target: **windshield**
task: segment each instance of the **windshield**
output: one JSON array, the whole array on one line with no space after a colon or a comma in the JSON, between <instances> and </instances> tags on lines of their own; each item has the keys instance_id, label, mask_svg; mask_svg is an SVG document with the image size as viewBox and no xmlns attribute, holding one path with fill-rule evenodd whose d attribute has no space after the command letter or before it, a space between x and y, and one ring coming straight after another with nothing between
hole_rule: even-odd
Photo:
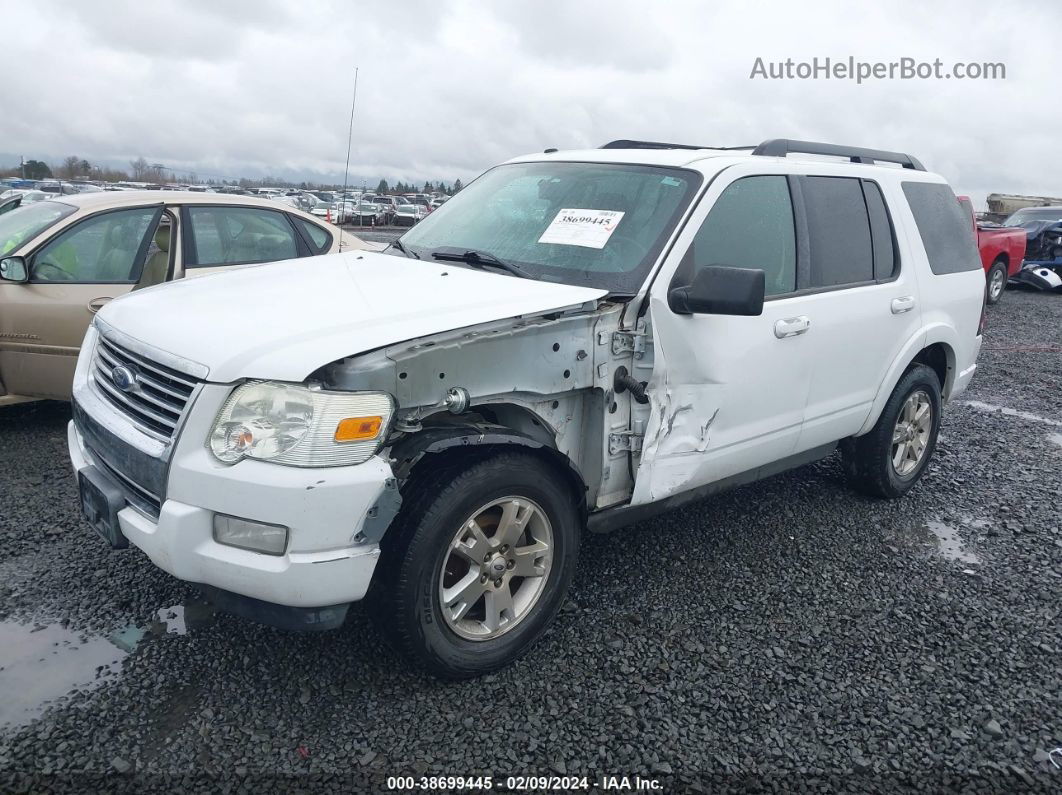
<instances>
[{"instance_id":1,"label":"windshield","mask_svg":"<svg viewBox=\"0 0 1062 795\"><path fill-rule=\"evenodd\" d=\"M1016 212L1007 218L1003 225L1008 225L1015 226L1037 221L1055 221L1062 220L1062 208L1039 208L1037 209L1023 209Z\"/></svg>"},{"instance_id":2,"label":"windshield","mask_svg":"<svg viewBox=\"0 0 1062 795\"><path fill-rule=\"evenodd\" d=\"M34 238L48 227L75 211L75 207L58 201L35 202L27 206L22 206L0 216L0 256L5 256L14 252L24 243Z\"/></svg>"},{"instance_id":3,"label":"windshield","mask_svg":"<svg viewBox=\"0 0 1062 795\"><path fill-rule=\"evenodd\" d=\"M562 162L537 162L502 165L487 172L421 221L401 238L405 248L426 259L439 248L455 248L486 253L515 265L542 280L590 286L628 295L635 294L702 180L698 173L684 169L638 165Z\"/></svg>"}]
</instances>

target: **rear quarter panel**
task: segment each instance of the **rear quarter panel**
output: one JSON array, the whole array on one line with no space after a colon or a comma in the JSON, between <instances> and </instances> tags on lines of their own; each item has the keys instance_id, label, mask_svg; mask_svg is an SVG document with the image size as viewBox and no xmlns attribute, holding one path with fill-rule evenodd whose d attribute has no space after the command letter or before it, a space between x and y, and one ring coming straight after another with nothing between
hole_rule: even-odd
<instances>
[{"instance_id":1,"label":"rear quarter panel","mask_svg":"<svg viewBox=\"0 0 1062 795\"><path fill-rule=\"evenodd\" d=\"M918 278L925 335L923 348L941 342L949 349L949 374L943 391L945 400L951 399L954 385L965 386L980 349L981 339L977 334L985 299L985 275L982 268L938 275L933 273L913 214L900 189L895 211L903 218L902 233L907 237L908 246Z\"/></svg>"}]
</instances>

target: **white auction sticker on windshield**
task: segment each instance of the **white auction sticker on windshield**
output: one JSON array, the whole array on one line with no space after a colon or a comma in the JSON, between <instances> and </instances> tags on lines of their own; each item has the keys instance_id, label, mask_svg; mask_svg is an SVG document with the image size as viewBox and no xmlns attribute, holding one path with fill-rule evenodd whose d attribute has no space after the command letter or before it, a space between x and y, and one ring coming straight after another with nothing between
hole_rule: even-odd
<instances>
[{"instance_id":1,"label":"white auction sticker on windshield","mask_svg":"<svg viewBox=\"0 0 1062 795\"><path fill-rule=\"evenodd\" d=\"M589 209L561 209L539 239L539 243L582 246L602 250L625 214L621 211Z\"/></svg>"}]
</instances>

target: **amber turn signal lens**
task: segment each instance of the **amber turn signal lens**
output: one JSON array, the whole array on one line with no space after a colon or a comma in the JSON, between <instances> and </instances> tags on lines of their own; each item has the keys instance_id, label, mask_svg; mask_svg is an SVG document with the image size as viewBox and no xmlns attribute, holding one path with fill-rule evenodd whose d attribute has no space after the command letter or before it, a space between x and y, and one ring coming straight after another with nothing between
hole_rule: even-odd
<instances>
[{"instance_id":1,"label":"amber turn signal lens","mask_svg":"<svg viewBox=\"0 0 1062 795\"><path fill-rule=\"evenodd\" d=\"M340 421L336 429L334 439L338 442L359 441L373 439L377 437L382 426L383 418L379 416L371 416L369 417L362 417L346 418Z\"/></svg>"}]
</instances>

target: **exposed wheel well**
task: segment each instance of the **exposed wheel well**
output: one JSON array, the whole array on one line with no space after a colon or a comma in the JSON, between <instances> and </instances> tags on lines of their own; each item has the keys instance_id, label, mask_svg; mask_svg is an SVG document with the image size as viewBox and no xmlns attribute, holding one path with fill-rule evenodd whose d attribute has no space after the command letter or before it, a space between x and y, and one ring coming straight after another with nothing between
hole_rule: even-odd
<instances>
[{"instance_id":1,"label":"exposed wheel well","mask_svg":"<svg viewBox=\"0 0 1062 795\"><path fill-rule=\"evenodd\" d=\"M1005 265L1005 266L1009 266L1009 254L1005 253L1001 253L994 259L992 264L1001 263Z\"/></svg>"},{"instance_id":2,"label":"exposed wheel well","mask_svg":"<svg viewBox=\"0 0 1062 795\"><path fill-rule=\"evenodd\" d=\"M518 451L545 462L570 489L576 506L584 521L587 513L586 484L573 463L560 451L515 431L511 435L506 432L510 429L497 426L485 426L468 433L468 429L455 428L453 434L426 447L418 449L415 435L407 441L414 444L402 451L395 468L403 492L416 488L426 477L443 470L463 469L501 452Z\"/></svg>"},{"instance_id":3,"label":"exposed wheel well","mask_svg":"<svg viewBox=\"0 0 1062 795\"><path fill-rule=\"evenodd\" d=\"M954 360L954 356L949 347L943 343L934 343L921 350L913 359L912 364L919 363L929 366L937 375L940 382L942 396L946 395Z\"/></svg>"}]
</instances>

